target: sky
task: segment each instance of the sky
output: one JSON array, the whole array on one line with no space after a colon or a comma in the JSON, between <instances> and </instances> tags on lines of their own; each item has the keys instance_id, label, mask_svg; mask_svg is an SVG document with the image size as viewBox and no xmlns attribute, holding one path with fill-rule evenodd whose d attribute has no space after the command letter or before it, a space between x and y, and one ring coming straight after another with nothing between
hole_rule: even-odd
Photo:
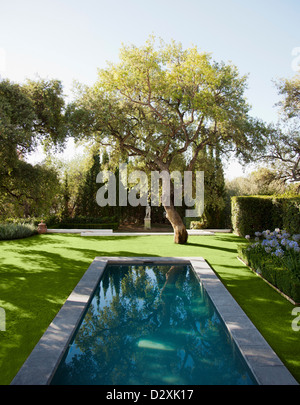
<instances>
[{"instance_id":1,"label":"sky","mask_svg":"<svg viewBox=\"0 0 300 405\"><path fill-rule=\"evenodd\" d=\"M210 52L213 60L236 64L241 75L248 74L248 86L245 95L252 108L249 114L268 122L276 122L278 118L278 108L274 106L280 99L274 82L280 79L293 77L300 68L300 0L180 0L83 0L0 0L0 76L21 84L28 78L33 79L44 78L61 80L66 95L71 97L73 82L77 81L91 86L97 78L97 69L106 67L108 61L117 62L122 44L133 44L141 47L152 33L166 42L173 40L181 42L184 48L196 45L199 51ZM233 160L225 168L225 176L230 179L243 174L243 169ZM67 153L71 156L74 152L74 148L70 143Z\"/></svg>"}]
</instances>

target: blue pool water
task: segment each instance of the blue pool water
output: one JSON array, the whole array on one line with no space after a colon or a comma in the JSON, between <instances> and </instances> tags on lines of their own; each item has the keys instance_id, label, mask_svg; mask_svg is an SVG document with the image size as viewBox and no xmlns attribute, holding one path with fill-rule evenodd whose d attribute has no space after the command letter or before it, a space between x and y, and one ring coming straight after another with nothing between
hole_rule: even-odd
<instances>
[{"instance_id":1,"label":"blue pool water","mask_svg":"<svg viewBox=\"0 0 300 405\"><path fill-rule=\"evenodd\" d=\"M256 384L255 380L229 334L207 294L199 282L191 266L187 265L156 264L138 265L108 265L103 275L81 322L50 384L86 385L90 384L109 385L193 385Z\"/></svg>"}]
</instances>

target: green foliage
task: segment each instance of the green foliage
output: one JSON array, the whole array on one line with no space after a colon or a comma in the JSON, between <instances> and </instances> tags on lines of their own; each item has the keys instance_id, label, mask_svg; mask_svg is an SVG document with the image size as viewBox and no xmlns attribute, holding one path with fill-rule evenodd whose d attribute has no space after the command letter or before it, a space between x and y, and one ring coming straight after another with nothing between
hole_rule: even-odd
<instances>
[{"instance_id":1,"label":"green foliage","mask_svg":"<svg viewBox=\"0 0 300 405\"><path fill-rule=\"evenodd\" d=\"M260 157L265 162L267 161L271 163L277 174L277 178L281 179L287 183L300 181L300 93L300 75L299 73L290 79L282 79L276 84L280 95L284 96L277 105L281 106L280 114L280 118L276 126L270 126L270 130L265 139L266 148Z\"/></svg>"},{"instance_id":2,"label":"green foliage","mask_svg":"<svg viewBox=\"0 0 300 405\"><path fill-rule=\"evenodd\" d=\"M49 228L53 224L58 223L60 220L58 216L54 215L47 215L49 216L37 217L31 217L23 218L11 217L5 218L2 222L2 223L7 224L19 224L17 223L35 225L33 226L37 227L39 223L43 220Z\"/></svg>"},{"instance_id":3,"label":"green foliage","mask_svg":"<svg viewBox=\"0 0 300 405\"><path fill-rule=\"evenodd\" d=\"M247 177L238 177L230 181L226 181L226 188L227 192L230 196L255 195L274 195L283 194L287 188L284 183L276 178L277 172L268 168L263 167L251 172Z\"/></svg>"},{"instance_id":4,"label":"green foliage","mask_svg":"<svg viewBox=\"0 0 300 405\"><path fill-rule=\"evenodd\" d=\"M288 118L300 117L300 75L298 72L293 78L289 79L282 79L276 84L280 94L284 96L284 98L279 104L282 108L284 115Z\"/></svg>"},{"instance_id":5,"label":"green foliage","mask_svg":"<svg viewBox=\"0 0 300 405\"><path fill-rule=\"evenodd\" d=\"M99 207L96 201L96 195L100 185L96 183L96 178L98 174L101 170L100 161L100 155L98 151L93 155L92 165L89 170L88 170L82 183L80 184L77 196L75 214L76 216L80 215L84 216L95 217L101 216L101 210L103 211L101 207Z\"/></svg>"},{"instance_id":6,"label":"green foliage","mask_svg":"<svg viewBox=\"0 0 300 405\"><path fill-rule=\"evenodd\" d=\"M202 229L206 227L206 221L191 221L190 224L190 229Z\"/></svg>"},{"instance_id":7,"label":"green foliage","mask_svg":"<svg viewBox=\"0 0 300 405\"><path fill-rule=\"evenodd\" d=\"M204 213L201 222L201 227L205 226L212 228L219 228L224 227L225 221L224 211L225 205L225 183L222 163L220 157L220 151L218 145L206 147L198 155L195 166L195 170L204 171L204 190L205 194L204 207Z\"/></svg>"},{"instance_id":8,"label":"green foliage","mask_svg":"<svg viewBox=\"0 0 300 405\"><path fill-rule=\"evenodd\" d=\"M266 258L266 254L253 253L249 253L246 247L240 247L238 250L240 255L249 266L259 272L262 277L283 293L294 300L296 303L300 303L300 281L294 275L292 271L284 267L279 265L273 261L270 257Z\"/></svg>"},{"instance_id":9,"label":"green foliage","mask_svg":"<svg viewBox=\"0 0 300 405\"><path fill-rule=\"evenodd\" d=\"M64 113L65 104L62 85L59 80L50 80L40 79L36 81L30 80L28 79L22 87L23 92L32 100L35 117L34 124L34 132L38 135L39 139L43 140L44 145L48 147L52 145L63 145L67 134L67 125Z\"/></svg>"},{"instance_id":10,"label":"green foliage","mask_svg":"<svg viewBox=\"0 0 300 405\"><path fill-rule=\"evenodd\" d=\"M115 64L110 63L106 69L99 70L97 83L91 87L81 87L77 98L67 110L71 133L78 139L91 139L110 147L113 159L117 164L128 156L137 159L141 159L148 170L172 171L178 161L186 165L180 169L190 171L195 169L198 155L207 146L216 147L220 155L234 149L237 156L247 161L251 160L262 147L262 135L266 129L264 124L248 115L250 108L244 96L247 77L240 75L236 67L231 64L214 62L207 53L199 52L196 47L184 49L181 44L173 41L169 44L161 43L157 46L155 39L151 37L143 47L123 46L120 52L120 62ZM221 171L217 170L219 179L215 182L216 176L210 176L211 185L210 189L212 197L206 213L210 222L222 220L218 217L222 203L222 180ZM185 243L187 239L181 217L172 204L164 207L177 237L177 243Z\"/></svg>"},{"instance_id":11,"label":"green foliage","mask_svg":"<svg viewBox=\"0 0 300 405\"><path fill-rule=\"evenodd\" d=\"M59 222L63 222L69 224L75 224L73 223L82 224L99 224L107 222L116 222L117 220L118 219L114 216L106 217L108 216L98 217L80 216L77 216L73 217L65 218Z\"/></svg>"},{"instance_id":12,"label":"green foliage","mask_svg":"<svg viewBox=\"0 0 300 405\"><path fill-rule=\"evenodd\" d=\"M51 228L56 229L111 229L115 230L118 229L119 223L118 218L115 216L92 217L86 216L77 216L73 217L64 217L53 219L51 221ZM48 226L48 221L44 220L47 224Z\"/></svg>"},{"instance_id":13,"label":"green foliage","mask_svg":"<svg viewBox=\"0 0 300 405\"><path fill-rule=\"evenodd\" d=\"M238 252L245 262L259 274L282 292L298 303L300 302L300 249L298 241L300 240L300 234L292 236L286 232L276 228L274 232L266 231L260 232L256 232L255 242L253 241L246 245L239 245Z\"/></svg>"},{"instance_id":14,"label":"green foliage","mask_svg":"<svg viewBox=\"0 0 300 405\"><path fill-rule=\"evenodd\" d=\"M13 168L9 174L0 180L0 215L3 217L9 217L13 216L17 217L38 216L49 213L51 209L55 204L60 190L60 186L57 173L54 169L42 164L33 166L25 161L17 160Z\"/></svg>"},{"instance_id":15,"label":"green foliage","mask_svg":"<svg viewBox=\"0 0 300 405\"><path fill-rule=\"evenodd\" d=\"M0 182L3 182L3 176L9 174L15 163L18 159L20 155L33 150L34 146L34 134L32 130L35 117L34 109L32 100L25 94L20 85L11 83L7 80L2 80L0 83L0 165Z\"/></svg>"},{"instance_id":16,"label":"green foliage","mask_svg":"<svg viewBox=\"0 0 300 405\"><path fill-rule=\"evenodd\" d=\"M51 227L54 229L110 229L117 230L119 225L119 223L118 222L98 223L70 223L60 222L60 223L53 226Z\"/></svg>"},{"instance_id":17,"label":"green foliage","mask_svg":"<svg viewBox=\"0 0 300 405\"><path fill-rule=\"evenodd\" d=\"M4 224L0 224L0 240L7 240L20 239L24 238L29 237L37 233L37 229L35 225L31 224L19 223L14 223L8 224L10 223L6 223Z\"/></svg>"},{"instance_id":18,"label":"green foliage","mask_svg":"<svg viewBox=\"0 0 300 405\"><path fill-rule=\"evenodd\" d=\"M24 85L15 84L7 80L1 80L0 86L0 217L14 216L18 217L37 216L49 213L57 203L56 198L59 191L59 183L56 170L44 164L33 166L25 161L26 154L33 151L39 142L49 145L62 145L66 137L67 129L64 114L64 99L60 82L56 80L27 81Z\"/></svg>"},{"instance_id":19,"label":"green foliage","mask_svg":"<svg viewBox=\"0 0 300 405\"><path fill-rule=\"evenodd\" d=\"M296 233L300 233L300 197L289 197L291 198L286 198L282 200L282 227L287 230L292 234Z\"/></svg>"},{"instance_id":20,"label":"green foliage","mask_svg":"<svg viewBox=\"0 0 300 405\"><path fill-rule=\"evenodd\" d=\"M234 232L241 236L249 235L253 236L255 231L261 231L264 229L274 229L278 227L285 229L291 233L300 233L300 197L284 197L262 196L236 196L231 198L232 206L232 224Z\"/></svg>"},{"instance_id":21,"label":"green foliage","mask_svg":"<svg viewBox=\"0 0 300 405\"><path fill-rule=\"evenodd\" d=\"M91 88L81 86L76 102L69 106L67 112L72 133L79 138L91 138L97 135L100 142L109 143L112 148L137 156L142 156L147 164L163 169L168 169L177 155L184 154L192 166L198 154L206 144L217 145L223 151L229 146L235 145L237 154L248 159L252 153L262 145L260 133L264 131L263 124L250 118L248 114L249 108L243 95L246 85L246 76L240 76L236 66L213 62L207 53L200 53L196 47L184 50L180 43L162 44L156 48L155 39L150 38L143 47L125 46L120 51L120 64L110 64L107 69L99 70L98 82Z\"/></svg>"}]
</instances>

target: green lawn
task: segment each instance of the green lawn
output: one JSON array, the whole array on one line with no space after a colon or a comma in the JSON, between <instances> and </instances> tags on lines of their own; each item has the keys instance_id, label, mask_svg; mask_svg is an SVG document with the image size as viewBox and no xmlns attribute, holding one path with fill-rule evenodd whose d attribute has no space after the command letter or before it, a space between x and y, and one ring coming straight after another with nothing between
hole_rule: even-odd
<instances>
[{"instance_id":1,"label":"green lawn","mask_svg":"<svg viewBox=\"0 0 300 405\"><path fill-rule=\"evenodd\" d=\"M232 234L217 234L213 236L190 236L188 245L174 245L172 236L83 237L72 234L46 234L19 240L0 242L0 306L6 310L6 331L0 331L0 384L9 384L64 302L92 261L97 256L201 256L206 259L231 293L295 377L300 383L300 332L293 331L291 326L293 305L283 298L263 281L237 260L237 244L246 241Z\"/></svg>"}]
</instances>

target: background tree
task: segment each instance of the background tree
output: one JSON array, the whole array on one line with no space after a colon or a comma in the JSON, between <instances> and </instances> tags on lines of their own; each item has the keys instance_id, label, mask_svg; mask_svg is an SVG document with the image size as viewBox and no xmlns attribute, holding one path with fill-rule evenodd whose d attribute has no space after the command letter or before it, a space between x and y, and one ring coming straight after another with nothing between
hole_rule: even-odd
<instances>
[{"instance_id":1,"label":"background tree","mask_svg":"<svg viewBox=\"0 0 300 405\"><path fill-rule=\"evenodd\" d=\"M205 175L204 179L205 197L204 213L202 219L207 227L216 228L224 227L225 225L224 211L225 205L225 182L223 168L220 156L218 145L214 146L208 146L199 153L195 166L195 170L204 171Z\"/></svg>"},{"instance_id":2,"label":"background tree","mask_svg":"<svg viewBox=\"0 0 300 405\"><path fill-rule=\"evenodd\" d=\"M69 111L72 133L78 138L92 138L105 145L130 157L141 157L149 170L172 171L177 155L183 155L186 161L186 170L193 170L199 153L205 146L218 144L222 153L234 149L237 156L250 159L261 146L260 134L263 129L263 124L248 115L249 108L243 95L246 84L246 77L240 77L235 66L213 62L208 54L198 52L197 48L183 49L181 45L174 42L168 45L162 44L156 49L154 39L150 39L144 47L124 46L121 50L119 63L99 71L97 83L90 88L81 88L80 95ZM174 229L174 242L184 244L187 240L187 231L180 216L171 201L170 205L164 205L167 216Z\"/></svg>"},{"instance_id":3,"label":"background tree","mask_svg":"<svg viewBox=\"0 0 300 405\"><path fill-rule=\"evenodd\" d=\"M46 149L48 149L54 146L59 149L62 149L67 136L67 125L64 112L65 110L65 102L62 84L59 80L50 80L40 79L36 81L28 80L22 87L22 91L32 100L35 117L32 130L34 134L42 143Z\"/></svg>"},{"instance_id":4,"label":"background tree","mask_svg":"<svg viewBox=\"0 0 300 405\"><path fill-rule=\"evenodd\" d=\"M58 201L61 188L58 175L55 169L51 168L44 164L39 164L34 166L22 160L18 160L8 176L6 176L5 181L0 181L0 216L5 217L37 217L51 213L52 208Z\"/></svg>"},{"instance_id":5,"label":"background tree","mask_svg":"<svg viewBox=\"0 0 300 405\"><path fill-rule=\"evenodd\" d=\"M289 119L292 118L300 118L300 75L298 72L293 78L289 79L282 79L276 83L277 89L278 87L279 94L283 95L283 99L277 105L281 107L282 111L284 117Z\"/></svg>"},{"instance_id":6,"label":"background tree","mask_svg":"<svg viewBox=\"0 0 300 405\"><path fill-rule=\"evenodd\" d=\"M63 145L67 132L64 113L64 98L62 92L62 87L59 81L50 81L40 80L36 82L29 81L23 86L13 83L8 80L1 80L0 85L0 196L2 204L1 214L6 215L10 214L25 216L40 213L44 210L48 210L57 190L58 177L56 171L43 164L34 166L25 162L26 155L34 150L39 142L43 142L48 145Z\"/></svg>"},{"instance_id":7,"label":"background tree","mask_svg":"<svg viewBox=\"0 0 300 405\"><path fill-rule=\"evenodd\" d=\"M295 77L289 80L285 79L278 82L277 86L279 93L284 97L277 105L281 107L280 114L280 119L276 127L271 128L266 141L266 151L260 158L270 163L273 168L277 173L277 178L282 180L287 183L300 181L300 76L298 73Z\"/></svg>"},{"instance_id":8,"label":"background tree","mask_svg":"<svg viewBox=\"0 0 300 405\"><path fill-rule=\"evenodd\" d=\"M32 130L35 118L35 114L32 100L25 94L20 85L12 83L8 80L0 81L0 181L3 181L9 174L14 167L19 158L25 154L25 153L33 151L35 144L35 138Z\"/></svg>"},{"instance_id":9,"label":"background tree","mask_svg":"<svg viewBox=\"0 0 300 405\"><path fill-rule=\"evenodd\" d=\"M99 186L96 182L96 178L98 174L101 170L100 159L100 154L99 150L93 151L92 159L89 170L86 173L84 178L80 184L76 200L76 210L75 208L76 215L79 215L93 217L97 217L101 216L101 208L97 205L96 198L97 191Z\"/></svg>"},{"instance_id":10,"label":"background tree","mask_svg":"<svg viewBox=\"0 0 300 405\"><path fill-rule=\"evenodd\" d=\"M247 176L243 177L238 177L230 181L226 181L226 190L230 197L236 195L236 196L245 195L277 195L285 193L287 188L283 181L277 178L277 172L266 167L262 167L252 172Z\"/></svg>"}]
</instances>

